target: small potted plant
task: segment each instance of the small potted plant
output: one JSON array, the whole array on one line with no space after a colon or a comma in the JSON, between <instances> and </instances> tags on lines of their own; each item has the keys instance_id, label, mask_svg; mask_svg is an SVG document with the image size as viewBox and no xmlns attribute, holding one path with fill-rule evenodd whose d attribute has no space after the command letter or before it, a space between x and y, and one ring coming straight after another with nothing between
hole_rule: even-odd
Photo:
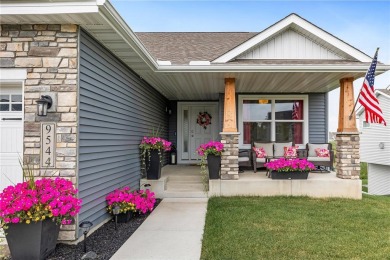
<instances>
[{"instance_id":1,"label":"small potted plant","mask_svg":"<svg viewBox=\"0 0 390 260\"><path fill-rule=\"evenodd\" d=\"M147 189L145 190L138 190L133 193L134 195L134 201L135 207L137 212L141 214L145 214L152 211L154 209L155 201L156 203L155 193L151 192Z\"/></svg>"},{"instance_id":2,"label":"small potted plant","mask_svg":"<svg viewBox=\"0 0 390 260\"><path fill-rule=\"evenodd\" d=\"M271 177L273 179L307 179L308 177L309 171L315 169L315 166L310 162L305 159L289 159L281 158L276 160L271 161L264 164L268 171L270 171Z\"/></svg>"},{"instance_id":3,"label":"small potted plant","mask_svg":"<svg viewBox=\"0 0 390 260\"><path fill-rule=\"evenodd\" d=\"M136 210L135 205L135 197L133 193L131 192L129 187L125 187L121 189L117 189L110 193L106 196L106 200L108 205L107 207L107 211L111 214L113 214L116 209L119 211L117 215L117 222L120 223L125 223L129 221L133 216L133 214Z\"/></svg>"},{"instance_id":4,"label":"small potted plant","mask_svg":"<svg viewBox=\"0 0 390 260\"><path fill-rule=\"evenodd\" d=\"M77 198L77 189L75 189L71 181L63 178L44 178L35 180L32 170L23 168L25 182L6 187L0 194L0 224L4 228L11 255L13 259L44 259L54 251L58 237L61 223L63 225L72 223L73 219L80 210L82 200ZM27 170L28 175L25 174Z\"/></svg>"},{"instance_id":5,"label":"small potted plant","mask_svg":"<svg viewBox=\"0 0 390 260\"><path fill-rule=\"evenodd\" d=\"M162 157L164 151L171 151L171 142L159 137L147 137L145 136L142 140L140 145L141 155L141 169L146 171L146 175L147 179L159 179L161 175Z\"/></svg>"},{"instance_id":6,"label":"small potted plant","mask_svg":"<svg viewBox=\"0 0 390 260\"><path fill-rule=\"evenodd\" d=\"M196 150L199 156L201 156L201 164L200 162L202 172L205 173L205 170L206 160L207 158L207 163L209 175L209 179L219 179L220 173L221 157L224 147L224 146L221 142L217 141L210 141L210 142L203 144L200 145Z\"/></svg>"}]
</instances>

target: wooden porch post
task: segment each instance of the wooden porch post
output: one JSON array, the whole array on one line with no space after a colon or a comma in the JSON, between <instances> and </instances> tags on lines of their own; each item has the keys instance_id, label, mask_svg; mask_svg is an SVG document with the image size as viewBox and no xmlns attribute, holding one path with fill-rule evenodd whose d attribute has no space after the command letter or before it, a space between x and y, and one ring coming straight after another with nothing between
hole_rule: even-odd
<instances>
[{"instance_id":1,"label":"wooden porch post","mask_svg":"<svg viewBox=\"0 0 390 260\"><path fill-rule=\"evenodd\" d=\"M344 78L340 80L340 91L339 112L339 116L338 127L337 132L358 132L356 125L356 116L354 111L350 119L349 116L354 108L354 104L355 100L354 97L353 82L354 78L350 77L351 78Z\"/></svg>"},{"instance_id":2,"label":"wooden porch post","mask_svg":"<svg viewBox=\"0 0 390 260\"><path fill-rule=\"evenodd\" d=\"M354 97L353 82L354 78L350 77L351 78L344 78L340 80L340 91L339 116L338 127L336 137L337 146L336 147L336 171L337 177L344 179L359 179L360 175L360 156L359 151L360 141L359 133L356 126L356 117L353 111L351 119L349 116L354 108L354 104L355 100Z\"/></svg>"},{"instance_id":3,"label":"wooden porch post","mask_svg":"<svg viewBox=\"0 0 390 260\"><path fill-rule=\"evenodd\" d=\"M239 134L237 131L236 108L235 91L235 78L225 78L225 87L224 108L224 112L223 129L221 133L221 141L224 145L224 151L222 155L221 166L221 179L228 180L235 180L239 178L238 171L238 155L239 151L238 147L239 139Z\"/></svg>"},{"instance_id":4,"label":"wooden porch post","mask_svg":"<svg viewBox=\"0 0 390 260\"><path fill-rule=\"evenodd\" d=\"M223 128L223 132L237 132L236 115L236 111L235 90L235 78L225 78L225 88L224 109L224 115Z\"/></svg>"}]
</instances>

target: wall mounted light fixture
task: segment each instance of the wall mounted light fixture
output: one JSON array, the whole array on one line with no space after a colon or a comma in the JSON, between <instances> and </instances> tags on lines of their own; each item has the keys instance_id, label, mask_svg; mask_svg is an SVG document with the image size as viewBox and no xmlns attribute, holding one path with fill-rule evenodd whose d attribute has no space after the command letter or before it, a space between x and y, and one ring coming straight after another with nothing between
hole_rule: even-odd
<instances>
[{"instance_id":1,"label":"wall mounted light fixture","mask_svg":"<svg viewBox=\"0 0 390 260\"><path fill-rule=\"evenodd\" d=\"M47 116L47 110L50 109L53 103L52 99L50 96L46 95L42 95L40 99L36 101L37 105L37 115L40 116Z\"/></svg>"}]
</instances>

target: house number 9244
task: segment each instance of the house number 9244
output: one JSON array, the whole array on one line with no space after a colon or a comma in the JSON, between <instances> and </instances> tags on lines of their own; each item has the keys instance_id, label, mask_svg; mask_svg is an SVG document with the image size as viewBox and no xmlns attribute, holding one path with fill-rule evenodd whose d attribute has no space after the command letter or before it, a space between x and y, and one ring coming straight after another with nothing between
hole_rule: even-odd
<instances>
[{"instance_id":1,"label":"house number 9244","mask_svg":"<svg viewBox=\"0 0 390 260\"><path fill-rule=\"evenodd\" d=\"M41 167L54 168L55 166L55 148L56 144L55 137L55 123L42 123L41 128L41 138L42 136L41 143Z\"/></svg>"}]
</instances>

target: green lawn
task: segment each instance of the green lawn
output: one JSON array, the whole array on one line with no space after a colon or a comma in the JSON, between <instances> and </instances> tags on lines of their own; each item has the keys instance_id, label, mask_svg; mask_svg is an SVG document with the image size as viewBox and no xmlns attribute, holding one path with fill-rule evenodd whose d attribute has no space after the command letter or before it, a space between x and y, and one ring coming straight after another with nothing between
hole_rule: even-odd
<instances>
[{"instance_id":1,"label":"green lawn","mask_svg":"<svg viewBox=\"0 0 390 260\"><path fill-rule=\"evenodd\" d=\"M336 259L390 259L390 197L363 196L363 200L329 199L312 199L305 197L249 197L213 198L209 199L202 249L201 259Z\"/></svg>"}]
</instances>

